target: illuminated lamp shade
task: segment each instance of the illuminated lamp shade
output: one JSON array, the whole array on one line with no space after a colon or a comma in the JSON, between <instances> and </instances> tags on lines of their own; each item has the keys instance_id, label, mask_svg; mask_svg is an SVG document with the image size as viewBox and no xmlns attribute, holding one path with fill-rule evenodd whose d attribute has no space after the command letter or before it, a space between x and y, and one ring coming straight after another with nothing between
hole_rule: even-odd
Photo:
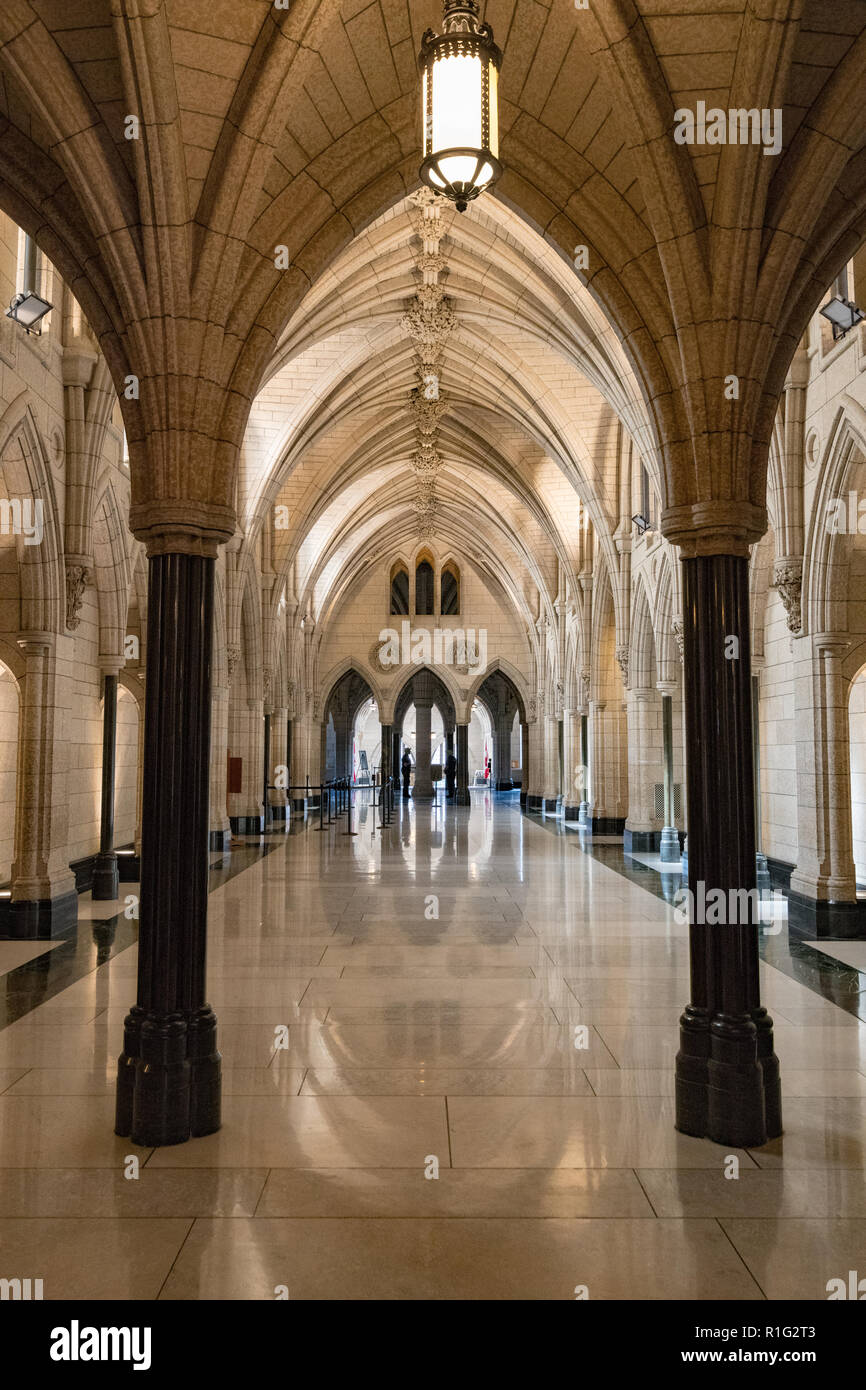
<instances>
[{"instance_id":1,"label":"illuminated lamp shade","mask_svg":"<svg viewBox=\"0 0 866 1390\"><path fill-rule=\"evenodd\" d=\"M445 0L444 32L438 36L430 29L423 36L419 62L422 78L423 161L419 177L430 189L454 201L459 211L464 212L469 202L492 185L503 170L498 158L498 77L502 56L488 24L478 24L479 7L475 0Z\"/></svg>"}]
</instances>

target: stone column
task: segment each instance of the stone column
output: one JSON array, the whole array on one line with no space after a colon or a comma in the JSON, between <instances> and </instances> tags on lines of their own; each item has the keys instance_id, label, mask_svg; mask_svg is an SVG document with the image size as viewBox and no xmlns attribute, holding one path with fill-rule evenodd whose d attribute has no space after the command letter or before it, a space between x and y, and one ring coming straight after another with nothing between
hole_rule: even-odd
<instances>
[{"instance_id":1,"label":"stone column","mask_svg":"<svg viewBox=\"0 0 866 1390\"><path fill-rule=\"evenodd\" d=\"M529 756L529 772L527 786L526 810L531 813L542 811L545 787L545 771L544 720L543 709L539 709L536 718L530 722L528 730Z\"/></svg>"},{"instance_id":2,"label":"stone column","mask_svg":"<svg viewBox=\"0 0 866 1390\"><path fill-rule=\"evenodd\" d=\"M269 773L268 781L275 787L269 794L270 813L273 827L279 829L283 829L287 821L287 806L288 794L284 785L277 786L277 769L288 769L287 734L288 724L286 707L276 710L271 721L271 747ZM279 780L284 783L288 780L284 774Z\"/></svg>"},{"instance_id":3,"label":"stone column","mask_svg":"<svg viewBox=\"0 0 866 1390\"><path fill-rule=\"evenodd\" d=\"M662 697L663 769L664 799L664 825L661 832L660 847L660 859L666 863L679 863L681 856L681 852L674 812L673 715L672 696L678 688L676 683L658 682L658 688Z\"/></svg>"},{"instance_id":4,"label":"stone column","mask_svg":"<svg viewBox=\"0 0 866 1390\"><path fill-rule=\"evenodd\" d=\"M227 849L231 836L231 829L227 808L227 772L229 689L225 687L217 687L213 689L212 708L212 732L210 762L209 823L209 846L212 851L221 852Z\"/></svg>"},{"instance_id":5,"label":"stone column","mask_svg":"<svg viewBox=\"0 0 866 1390\"><path fill-rule=\"evenodd\" d=\"M94 862L91 898L95 901L113 901L118 899L119 879L118 862L114 847L115 782L117 713L117 681L118 665L105 669L103 695L103 744L101 786L100 848Z\"/></svg>"},{"instance_id":6,"label":"stone column","mask_svg":"<svg viewBox=\"0 0 866 1390\"><path fill-rule=\"evenodd\" d=\"M221 1065L216 1043L216 1019L205 998L208 873L208 800L214 557L200 554L157 553L149 555L148 648L145 730L144 796L137 999L124 1023L124 1049L118 1064L116 1133L146 1147L172 1144L215 1131L220 1125Z\"/></svg>"},{"instance_id":7,"label":"stone column","mask_svg":"<svg viewBox=\"0 0 866 1390\"><path fill-rule=\"evenodd\" d=\"M16 814L11 896L7 913L0 921L0 936L4 939L51 938L77 923L77 897L74 877L68 866L68 797L67 792L68 746L63 725L60 675L58 669L58 645L64 641L52 632L24 633L16 641L25 658L26 668L20 691Z\"/></svg>"},{"instance_id":8,"label":"stone column","mask_svg":"<svg viewBox=\"0 0 866 1390\"><path fill-rule=\"evenodd\" d=\"M543 813L553 815L557 814L560 791L559 760L559 720L553 716L549 715L544 718L544 782L542 806Z\"/></svg>"},{"instance_id":9,"label":"stone column","mask_svg":"<svg viewBox=\"0 0 866 1390\"><path fill-rule=\"evenodd\" d=\"M470 805L469 776L469 745L468 741L469 725L458 723L456 728L457 740L457 775L456 804Z\"/></svg>"},{"instance_id":10,"label":"stone column","mask_svg":"<svg viewBox=\"0 0 866 1390\"><path fill-rule=\"evenodd\" d=\"M511 791L514 785L511 774L511 737L514 714L513 708L507 708L498 714L494 731L494 769L495 773L494 784L496 791Z\"/></svg>"},{"instance_id":11,"label":"stone column","mask_svg":"<svg viewBox=\"0 0 866 1390\"><path fill-rule=\"evenodd\" d=\"M591 774L589 728L588 712L584 711L580 715L580 730L581 760L584 770L584 784L578 819L581 825L591 826L590 800L591 796Z\"/></svg>"},{"instance_id":12,"label":"stone column","mask_svg":"<svg viewBox=\"0 0 866 1390\"><path fill-rule=\"evenodd\" d=\"M529 744L529 727L525 720L520 724L521 752L521 773L520 796L520 805L524 810L527 806L528 790Z\"/></svg>"},{"instance_id":13,"label":"stone column","mask_svg":"<svg viewBox=\"0 0 866 1390\"><path fill-rule=\"evenodd\" d=\"M679 1130L731 1146L756 1147L782 1132L778 1062L774 1054L772 1022L760 1003L758 960L759 910L756 885L754 794L752 755L748 554L709 555L683 559L684 683L688 747L689 858L691 998L680 1020L680 1046L676 1068L676 1123ZM745 904L741 890L752 890ZM731 637L738 641L733 658Z\"/></svg>"},{"instance_id":14,"label":"stone column","mask_svg":"<svg viewBox=\"0 0 866 1390\"><path fill-rule=\"evenodd\" d=\"M754 778L756 861L756 869L757 885L762 897L771 897L771 884L767 858L762 849L762 811L760 753L760 674L752 673L752 714Z\"/></svg>"},{"instance_id":15,"label":"stone column","mask_svg":"<svg viewBox=\"0 0 866 1390\"><path fill-rule=\"evenodd\" d=\"M655 810L654 790L658 765L657 734L659 696L651 687L633 687L628 690L627 704L629 795L628 815L624 831L624 848L626 852L647 852L657 849L658 834Z\"/></svg>"},{"instance_id":16,"label":"stone column","mask_svg":"<svg viewBox=\"0 0 866 1390\"><path fill-rule=\"evenodd\" d=\"M429 688L430 682L422 675L416 677L413 684L416 721L415 774L413 797L416 801L433 799L434 791L431 775L431 742L432 692Z\"/></svg>"},{"instance_id":17,"label":"stone column","mask_svg":"<svg viewBox=\"0 0 866 1390\"><path fill-rule=\"evenodd\" d=\"M797 662L795 697L797 739L798 862L790 881L789 919L821 936L855 936L862 933L860 910L857 903L851 807L849 714L848 707L849 684L842 671L842 662L849 640L837 634L818 634L793 641Z\"/></svg>"},{"instance_id":18,"label":"stone column","mask_svg":"<svg viewBox=\"0 0 866 1390\"><path fill-rule=\"evenodd\" d=\"M585 769L582 761L580 745L580 716L573 710L563 709L563 816L565 820L578 821L581 801L585 786Z\"/></svg>"}]
</instances>

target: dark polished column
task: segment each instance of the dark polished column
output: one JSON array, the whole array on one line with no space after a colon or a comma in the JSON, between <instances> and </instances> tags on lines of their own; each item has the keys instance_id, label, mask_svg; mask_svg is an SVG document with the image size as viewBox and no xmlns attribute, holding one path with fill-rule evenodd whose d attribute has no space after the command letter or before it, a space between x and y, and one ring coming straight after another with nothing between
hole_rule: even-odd
<instances>
[{"instance_id":1,"label":"dark polished column","mask_svg":"<svg viewBox=\"0 0 866 1390\"><path fill-rule=\"evenodd\" d=\"M92 879L92 900L97 901L113 901L118 899L119 883L118 859L113 847L114 831L114 814L117 710L117 690L118 678L116 673L105 673L104 680L103 745L101 803L100 850L95 858Z\"/></svg>"},{"instance_id":2,"label":"dark polished column","mask_svg":"<svg viewBox=\"0 0 866 1390\"><path fill-rule=\"evenodd\" d=\"M457 741L457 780L455 804L470 804L469 779L468 734L470 725L458 723L456 727Z\"/></svg>"},{"instance_id":3,"label":"dark polished column","mask_svg":"<svg viewBox=\"0 0 866 1390\"><path fill-rule=\"evenodd\" d=\"M380 724L381 736L380 775L381 784L383 788L392 774L391 764L393 737L393 726L389 724Z\"/></svg>"},{"instance_id":4,"label":"dark polished column","mask_svg":"<svg viewBox=\"0 0 866 1390\"><path fill-rule=\"evenodd\" d=\"M263 830L267 831L272 824L272 818L269 793L271 730L271 716L269 712L264 712L263 751Z\"/></svg>"},{"instance_id":5,"label":"dark polished column","mask_svg":"<svg viewBox=\"0 0 866 1390\"><path fill-rule=\"evenodd\" d=\"M748 588L748 561L744 556L712 555L683 559L684 619L684 680L689 820L689 888L694 909L690 926L691 999L681 1018L676 1074L676 1128L732 1146L758 1146L781 1133L779 1069L773 1049L772 1023L759 999L757 893L735 897L736 890L756 890L755 833ZM713 890L722 890L724 903L718 925L697 920L711 914L702 909Z\"/></svg>"},{"instance_id":6,"label":"dark polished column","mask_svg":"<svg viewBox=\"0 0 866 1390\"><path fill-rule=\"evenodd\" d=\"M138 978L137 1001L124 1022L124 1049L118 1064L116 1132L143 1146L173 1144L218 1130L220 1123L221 1066L216 1044L216 1018L205 1000L205 971L208 871L208 801L214 558L183 554L155 554L149 560L148 633Z\"/></svg>"}]
</instances>

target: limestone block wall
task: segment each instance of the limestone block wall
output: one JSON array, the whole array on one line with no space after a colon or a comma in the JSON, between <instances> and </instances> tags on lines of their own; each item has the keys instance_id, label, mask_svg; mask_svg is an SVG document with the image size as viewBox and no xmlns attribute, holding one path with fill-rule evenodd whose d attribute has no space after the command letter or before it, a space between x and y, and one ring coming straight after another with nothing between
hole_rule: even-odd
<instances>
[{"instance_id":1,"label":"limestone block wall","mask_svg":"<svg viewBox=\"0 0 866 1390\"><path fill-rule=\"evenodd\" d=\"M14 833L17 775L19 698L18 686L12 674L0 664L0 883L6 883L9 879L14 849Z\"/></svg>"},{"instance_id":2,"label":"limestone block wall","mask_svg":"<svg viewBox=\"0 0 866 1390\"><path fill-rule=\"evenodd\" d=\"M380 647L380 633L389 627L400 635L403 618L389 613L391 556L378 570L373 570L328 618L319 654L318 667L322 699L327 698L327 676L345 661L359 662L363 673L371 673L384 698L395 696L416 668L411 663L386 672L376 669L371 656ZM488 588L470 565L460 564L460 614L449 617L422 617L409 613L408 620L412 630L441 628L485 630L488 665L497 658L505 660L529 680L529 652L525 635L516 616L496 592ZM444 674L466 693L474 677L452 669Z\"/></svg>"},{"instance_id":3,"label":"limestone block wall","mask_svg":"<svg viewBox=\"0 0 866 1390\"><path fill-rule=\"evenodd\" d=\"M784 607L777 590L770 589L765 620L765 664L761 673L759 714L760 728L762 848L765 854L791 864L796 863L798 852L797 745L796 737L794 670L791 636L786 620Z\"/></svg>"},{"instance_id":4,"label":"limestone block wall","mask_svg":"<svg viewBox=\"0 0 866 1390\"><path fill-rule=\"evenodd\" d=\"M139 734L140 716L137 702L130 692L121 686L118 690L115 790L115 845L126 846L134 843L137 821L139 780Z\"/></svg>"}]
</instances>

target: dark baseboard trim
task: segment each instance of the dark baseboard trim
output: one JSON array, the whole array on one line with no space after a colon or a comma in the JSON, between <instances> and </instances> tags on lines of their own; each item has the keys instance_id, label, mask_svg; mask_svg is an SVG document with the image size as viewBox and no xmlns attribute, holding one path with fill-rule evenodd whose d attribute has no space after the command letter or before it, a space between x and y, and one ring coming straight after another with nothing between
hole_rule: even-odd
<instances>
[{"instance_id":1,"label":"dark baseboard trim","mask_svg":"<svg viewBox=\"0 0 866 1390\"><path fill-rule=\"evenodd\" d=\"M579 804L577 805L566 805L563 809L563 819L578 822L579 812Z\"/></svg>"},{"instance_id":2,"label":"dark baseboard trim","mask_svg":"<svg viewBox=\"0 0 866 1390\"><path fill-rule=\"evenodd\" d=\"M834 902L810 899L790 890L787 895L788 903L788 926L796 935L813 939L866 939L866 901L850 902Z\"/></svg>"},{"instance_id":3,"label":"dark baseboard trim","mask_svg":"<svg viewBox=\"0 0 866 1390\"><path fill-rule=\"evenodd\" d=\"M263 833L263 816L241 816L239 817L230 817L230 822L233 833L237 835L259 835Z\"/></svg>"},{"instance_id":4,"label":"dark baseboard trim","mask_svg":"<svg viewBox=\"0 0 866 1390\"><path fill-rule=\"evenodd\" d=\"M512 791L515 786L513 780L509 779L507 780L497 781L494 786L494 791L501 792Z\"/></svg>"},{"instance_id":5,"label":"dark baseboard trim","mask_svg":"<svg viewBox=\"0 0 866 1390\"><path fill-rule=\"evenodd\" d=\"M623 834L624 843L623 847L625 853L657 853L660 847L661 831L636 831L624 827Z\"/></svg>"},{"instance_id":6,"label":"dark baseboard trim","mask_svg":"<svg viewBox=\"0 0 866 1390\"><path fill-rule=\"evenodd\" d=\"M77 893L89 892L92 887L94 862L96 857L94 853L70 864L69 867L75 877L75 889Z\"/></svg>"},{"instance_id":7,"label":"dark baseboard trim","mask_svg":"<svg viewBox=\"0 0 866 1390\"><path fill-rule=\"evenodd\" d=\"M773 889L779 888L787 893L789 891L791 877L796 865L771 857L767 855L767 865L770 875L771 885Z\"/></svg>"},{"instance_id":8,"label":"dark baseboard trim","mask_svg":"<svg viewBox=\"0 0 866 1390\"><path fill-rule=\"evenodd\" d=\"M521 788L520 794L519 803L522 809L525 809L527 804L527 792Z\"/></svg>"},{"instance_id":9,"label":"dark baseboard trim","mask_svg":"<svg viewBox=\"0 0 866 1390\"><path fill-rule=\"evenodd\" d=\"M625 828L625 817L593 817L590 824L591 832L595 834L609 836L623 836Z\"/></svg>"},{"instance_id":10,"label":"dark baseboard trim","mask_svg":"<svg viewBox=\"0 0 866 1390\"><path fill-rule=\"evenodd\" d=\"M287 818L287 808L284 804L270 807L270 814L272 822L285 822Z\"/></svg>"},{"instance_id":11,"label":"dark baseboard trim","mask_svg":"<svg viewBox=\"0 0 866 1390\"><path fill-rule=\"evenodd\" d=\"M527 794L526 801L526 810L531 813L541 811L543 804L543 797L532 794Z\"/></svg>"},{"instance_id":12,"label":"dark baseboard trim","mask_svg":"<svg viewBox=\"0 0 866 1390\"><path fill-rule=\"evenodd\" d=\"M231 832L222 830L210 830L208 842L210 852L216 852L223 853L228 850L231 837Z\"/></svg>"},{"instance_id":13,"label":"dark baseboard trim","mask_svg":"<svg viewBox=\"0 0 866 1390\"><path fill-rule=\"evenodd\" d=\"M556 814L559 804L559 797L554 798L542 798L542 809L545 814Z\"/></svg>"},{"instance_id":14,"label":"dark baseboard trim","mask_svg":"<svg viewBox=\"0 0 866 1390\"><path fill-rule=\"evenodd\" d=\"M73 891L53 899L28 901L5 899L0 901L0 940L39 940L59 937L78 924L78 893Z\"/></svg>"}]
</instances>

